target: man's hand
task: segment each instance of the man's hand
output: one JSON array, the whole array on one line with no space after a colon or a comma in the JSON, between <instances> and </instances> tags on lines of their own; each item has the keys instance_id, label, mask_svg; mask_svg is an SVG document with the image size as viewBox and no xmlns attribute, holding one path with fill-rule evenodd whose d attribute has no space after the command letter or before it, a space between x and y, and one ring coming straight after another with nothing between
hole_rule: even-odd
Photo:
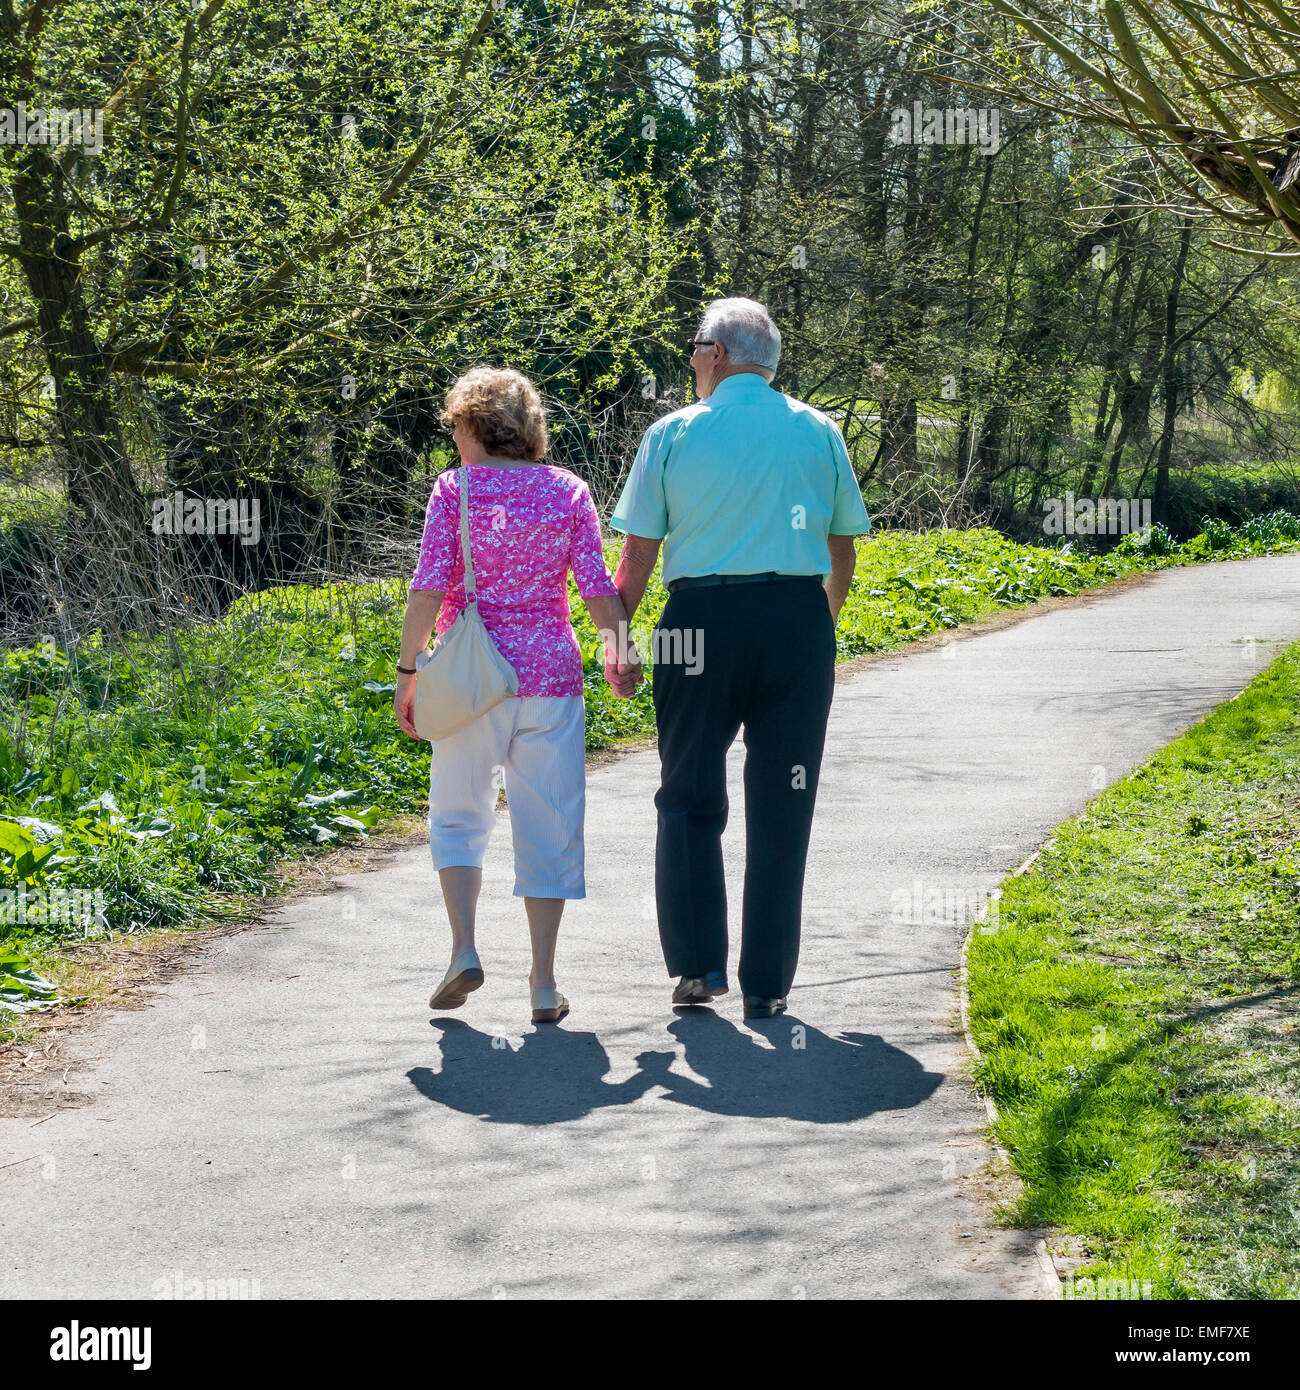
<instances>
[{"instance_id":1,"label":"man's hand","mask_svg":"<svg viewBox=\"0 0 1300 1390\"><path fill-rule=\"evenodd\" d=\"M848 595L857 561L856 537L849 535L841 535L832 533L827 538L832 570L825 583L828 601L833 621L838 622L840 611Z\"/></svg>"},{"instance_id":2,"label":"man's hand","mask_svg":"<svg viewBox=\"0 0 1300 1390\"><path fill-rule=\"evenodd\" d=\"M416 675L399 673L396 677L396 685L393 704L394 712L401 728L412 738L419 738L413 722L416 685Z\"/></svg>"}]
</instances>

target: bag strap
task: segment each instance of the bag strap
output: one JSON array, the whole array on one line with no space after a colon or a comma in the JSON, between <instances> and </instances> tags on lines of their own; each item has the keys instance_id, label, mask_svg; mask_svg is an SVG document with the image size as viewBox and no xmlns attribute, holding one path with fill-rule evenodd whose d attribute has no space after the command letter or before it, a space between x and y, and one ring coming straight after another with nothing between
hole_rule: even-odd
<instances>
[{"instance_id":1,"label":"bag strap","mask_svg":"<svg viewBox=\"0 0 1300 1390\"><path fill-rule=\"evenodd\" d=\"M464 584L466 605L476 602L476 584L472 558L469 515L469 467L463 464L460 470L462 477L459 491L460 533L462 553L464 564Z\"/></svg>"}]
</instances>

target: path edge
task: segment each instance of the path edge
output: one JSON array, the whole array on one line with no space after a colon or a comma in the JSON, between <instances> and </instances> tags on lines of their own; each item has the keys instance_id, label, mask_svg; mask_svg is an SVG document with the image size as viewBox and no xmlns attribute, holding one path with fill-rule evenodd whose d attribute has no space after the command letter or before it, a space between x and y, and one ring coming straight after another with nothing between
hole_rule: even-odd
<instances>
[{"instance_id":1,"label":"path edge","mask_svg":"<svg viewBox=\"0 0 1300 1390\"><path fill-rule=\"evenodd\" d=\"M1000 886L973 917L962 944L959 969L959 996L962 1030L967 1049L973 1060L978 1062L983 1054L971 1034L968 983L968 953L974 933L988 917L991 903L999 902L1002 890ZM1063 1296L1063 1283L1047 1248L1045 1238L1040 1236L1034 1239L1034 1254L1044 1289L1052 1300L1061 1300ZM1015 1171L1009 1153L997 1140L994 1130L998 1117L997 1107L992 1097L980 1088L976 1088L985 1109L989 1123L989 1142L998 1158L1002 1161L1017 1183L1022 1183ZM1008 877L1017 878L1027 872L1046 847L1051 843L1050 838L1016 867Z\"/></svg>"}]
</instances>

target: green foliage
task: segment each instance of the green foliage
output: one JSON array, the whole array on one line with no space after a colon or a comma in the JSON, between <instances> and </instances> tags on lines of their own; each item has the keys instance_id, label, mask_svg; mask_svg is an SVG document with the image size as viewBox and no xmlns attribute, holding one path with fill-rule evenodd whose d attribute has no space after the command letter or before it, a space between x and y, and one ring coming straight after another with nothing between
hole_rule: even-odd
<instances>
[{"instance_id":1,"label":"green foliage","mask_svg":"<svg viewBox=\"0 0 1300 1390\"><path fill-rule=\"evenodd\" d=\"M1289 514L1300 510L1300 488L1293 465L1256 465L1234 466L1209 464L1173 475L1168 503L1168 526L1175 536L1191 537L1203 528L1206 518L1213 517L1236 527L1245 527L1254 517L1282 512ZM1116 493L1122 496L1150 495L1151 480L1141 483L1142 474L1136 472L1120 478Z\"/></svg>"},{"instance_id":2,"label":"green foliage","mask_svg":"<svg viewBox=\"0 0 1300 1390\"><path fill-rule=\"evenodd\" d=\"M295 589L242 599L222 622L175 635L175 646L138 637L112 655L87 642L67 659L66 684L55 692L41 650L9 653L15 675L0 697L13 731L0 742L0 805L12 821L9 841L34 819L43 824L37 854L51 856L60 886L103 889L109 928L120 931L164 925L223 910L223 895L261 894L272 887L275 857L303 846L326 846L366 832L385 809L414 810L425 786L428 754L396 733L390 707L391 644L403 597L400 586L381 585L358 591ZM0 861L0 884L35 883L30 847L7 843L0 831Z\"/></svg>"},{"instance_id":3,"label":"green foliage","mask_svg":"<svg viewBox=\"0 0 1300 1390\"><path fill-rule=\"evenodd\" d=\"M1178 545L1164 524L1157 523L1145 530L1131 533L1125 536L1116 547L1116 553L1121 556L1138 556L1153 557L1170 555Z\"/></svg>"},{"instance_id":4,"label":"green foliage","mask_svg":"<svg viewBox=\"0 0 1300 1390\"><path fill-rule=\"evenodd\" d=\"M27 15L0 13L0 45L24 53L19 94L31 109L92 108L104 112L102 149L30 143L22 159L0 163L6 244L29 243L33 255L1 257L0 448L7 471L34 485L21 503L0 493L0 586L14 627L87 629L122 611L119 577L147 610L219 612L232 592L308 575L354 573L396 535L439 447L438 400L454 376L479 361L508 363L540 377L556 419L555 456L582 466L595 458L593 422L624 428L628 393L675 333L679 305L669 277L688 275L694 256L692 210L681 196L698 137L678 102L660 140L639 133L664 104L651 81L629 86L623 44L634 46L647 9L636 4L463 5L452 0L358 0L346 6L270 6L251 0L207 6L68 0ZM267 531L248 546L216 536L156 537L146 524L152 489L259 502ZM132 556L89 582L75 561L125 549L95 546L109 517L133 535ZM73 335L46 335L35 327L39 308ZM76 275L60 274L64 243L75 248ZM76 461L90 441L110 466Z\"/></svg>"},{"instance_id":5,"label":"green foliage","mask_svg":"<svg viewBox=\"0 0 1300 1390\"><path fill-rule=\"evenodd\" d=\"M1240 526L1240 534L1247 541L1255 544L1268 545L1300 540L1300 517L1284 511L1275 511L1269 514L1250 517Z\"/></svg>"}]
</instances>

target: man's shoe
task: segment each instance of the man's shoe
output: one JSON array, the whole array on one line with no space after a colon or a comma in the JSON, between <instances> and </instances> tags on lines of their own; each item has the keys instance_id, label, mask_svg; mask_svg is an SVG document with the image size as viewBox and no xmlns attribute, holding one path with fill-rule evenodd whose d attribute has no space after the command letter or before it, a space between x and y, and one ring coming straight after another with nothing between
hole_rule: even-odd
<instances>
[{"instance_id":1,"label":"man's shoe","mask_svg":"<svg viewBox=\"0 0 1300 1390\"><path fill-rule=\"evenodd\" d=\"M744 1019L763 1019L775 1017L787 1011L787 998L765 998L757 996L745 995L744 1000Z\"/></svg>"},{"instance_id":2,"label":"man's shoe","mask_svg":"<svg viewBox=\"0 0 1300 1390\"><path fill-rule=\"evenodd\" d=\"M672 994L672 1003L689 1005L710 1003L714 997L728 992L729 988L724 972L712 971L700 976L682 976Z\"/></svg>"}]
</instances>

